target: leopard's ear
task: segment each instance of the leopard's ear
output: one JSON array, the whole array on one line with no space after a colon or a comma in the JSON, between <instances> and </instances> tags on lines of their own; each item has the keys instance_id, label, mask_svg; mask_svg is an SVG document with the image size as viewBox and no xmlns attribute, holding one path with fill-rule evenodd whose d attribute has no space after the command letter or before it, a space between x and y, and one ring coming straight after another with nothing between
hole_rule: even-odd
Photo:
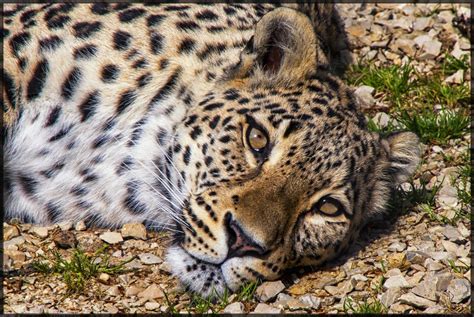
<instances>
[{"instance_id":1,"label":"leopard's ear","mask_svg":"<svg viewBox=\"0 0 474 317\"><path fill-rule=\"evenodd\" d=\"M283 85L296 82L312 74L316 69L317 53L317 41L312 24L306 15L295 10L287 8L278 8L266 14L257 24L254 35L241 53L239 64L234 68L229 76L229 80L243 81L253 84Z\"/></svg>"}]
</instances>

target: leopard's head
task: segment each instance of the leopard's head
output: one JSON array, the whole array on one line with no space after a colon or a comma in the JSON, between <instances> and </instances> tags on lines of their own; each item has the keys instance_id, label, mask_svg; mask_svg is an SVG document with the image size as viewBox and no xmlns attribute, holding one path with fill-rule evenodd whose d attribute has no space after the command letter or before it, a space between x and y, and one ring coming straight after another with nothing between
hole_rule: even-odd
<instances>
[{"instance_id":1,"label":"leopard's head","mask_svg":"<svg viewBox=\"0 0 474 317\"><path fill-rule=\"evenodd\" d=\"M168 252L168 260L175 274L192 290L208 295L215 291L220 294L226 287L235 291L245 282L259 279L276 280L286 268L303 265L317 265L336 256L356 237L365 219L383 210L392 188L407 179L414 170L419 160L418 140L413 133L398 133L384 138L367 130L364 116L360 113L351 91L338 79L329 74L324 65L325 58L319 49L317 37L308 18L297 11L280 8L267 14L258 22L254 35L242 52L239 64L229 71L227 76L189 112L178 130L178 142L185 148L175 159L176 166L185 173L189 189L189 196L182 211L182 220L176 224L181 232Z\"/></svg>"}]
</instances>

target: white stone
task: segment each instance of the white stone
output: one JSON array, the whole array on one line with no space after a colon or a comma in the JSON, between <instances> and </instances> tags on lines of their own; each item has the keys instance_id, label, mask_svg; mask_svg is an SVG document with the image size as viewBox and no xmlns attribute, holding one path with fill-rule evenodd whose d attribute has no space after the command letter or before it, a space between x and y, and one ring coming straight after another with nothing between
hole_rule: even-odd
<instances>
[{"instance_id":1,"label":"white stone","mask_svg":"<svg viewBox=\"0 0 474 317\"><path fill-rule=\"evenodd\" d=\"M432 37L431 37L427 35L420 35L414 39L415 44L419 47L421 48L426 43L433 40Z\"/></svg>"},{"instance_id":2,"label":"white stone","mask_svg":"<svg viewBox=\"0 0 474 317\"><path fill-rule=\"evenodd\" d=\"M254 310L253 313L264 314L280 314L284 311L283 310L279 308L273 307L264 303L259 303Z\"/></svg>"},{"instance_id":3,"label":"white stone","mask_svg":"<svg viewBox=\"0 0 474 317\"><path fill-rule=\"evenodd\" d=\"M435 305L435 302L425 299L416 295L412 293L409 293L401 295L399 299L401 303L404 303L415 307L422 308L426 308Z\"/></svg>"},{"instance_id":4,"label":"white stone","mask_svg":"<svg viewBox=\"0 0 474 317\"><path fill-rule=\"evenodd\" d=\"M364 282L368 280L368 278L361 274L356 274L352 276L351 275L351 279L357 281L362 281Z\"/></svg>"},{"instance_id":5,"label":"white stone","mask_svg":"<svg viewBox=\"0 0 474 317\"><path fill-rule=\"evenodd\" d=\"M137 294L138 297L141 298L148 299L152 299L163 298L164 296L164 294L162 290L158 285L154 284L152 284L143 291Z\"/></svg>"},{"instance_id":6,"label":"white stone","mask_svg":"<svg viewBox=\"0 0 474 317\"><path fill-rule=\"evenodd\" d=\"M450 54L454 57L458 59L459 59L464 55L468 54L468 52L461 49L458 41L454 46L454 47Z\"/></svg>"},{"instance_id":7,"label":"white stone","mask_svg":"<svg viewBox=\"0 0 474 317\"><path fill-rule=\"evenodd\" d=\"M75 230L79 231L83 231L87 229L87 228L84 221L82 220L78 221L75 225Z\"/></svg>"},{"instance_id":8,"label":"white stone","mask_svg":"<svg viewBox=\"0 0 474 317\"><path fill-rule=\"evenodd\" d=\"M112 286L107 290L107 294L111 295L112 296L117 296L121 295L121 293L120 289L118 285L114 285Z\"/></svg>"},{"instance_id":9,"label":"white stone","mask_svg":"<svg viewBox=\"0 0 474 317\"><path fill-rule=\"evenodd\" d=\"M470 282L471 282L471 270L469 269L464 275L465 278Z\"/></svg>"},{"instance_id":10,"label":"white stone","mask_svg":"<svg viewBox=\"0 0 474 317\"><path fill-rule=\"evenodd\" d=\"M443 231L443 234L448 240L456 242L457 241L464 240L459 238L463 238L457 228L454 227L450 225L446 225Z\"/></svg>"},{"instance_id":11,"label":"white stone","mask_svg":"<svg viewBox=\"0 0 474 317\"><path fill-rule=\"evenodd\" d=\"M289 309L293 311L296 310L307 309L311 306L305 303L304 303L297 299L291 299L287 301L286 306Z\"/></svg>"},{"instance_id":12,"label":"white stone","mask_svg":"<svg viewBox=\"0 0 474 317\"><path fill-rule=\"evenodd\" d=\"M454 275L450 273L446 272L442 273L435 273L434 277L432 278L436 279L436 290L439 292L446 292L447 289L450 283L454 278Z\"/></svg>"},{"instance_id":13,"label":"white stone","mask_svg":"<svg viewBox=\"0 0 474 317\"><path fill-rule=\"evenodd\" d=\"M266 282L262 283L257 289L255 294L257 298L261 301L266 302L276 297L279 293L285 289L285 287L283 283L279 280L278 281Z\"/></svg>"},{"instance_id":14,"label":"white stone","mask_svg":"<svg viewBox=\"0 0 474 317\"><path fill-rule=\"evenodd\" d=\"M11 239L7 241L3 242L3 245L4 249L7 249L12 247L21 245L25 242L25 238L22 236L18 236L16 237Z\"/></svg>"},{"instance_id":15,"label":"white stone","mask_svg":"<svg viewBox=\"0 0 474 317\"><path fill-rule=\"evenodd\" d=\"M452 21L454 17L453 13L449 11L445 10L446 11L441 11L437 16L436 18L442 23L452 23Z\"/></svg>"},{"instance_id":16,"label":"white stone","mask_svg":"<svg viewBox=\"0 0 474 317\"><path fill-rule=\"evenodd\" d=\"M279 293L277 296L276 301L287 301L295 298L293 298L293 297L287 294L283 293Z\"/></svg>"},{"instance_id":17,"label":"white stone","mask_svg":"<svg viewBox=\"0 0 474 317\"><path fill-rule=\"evenodd\" d=\"M394 43L394 47L398 47L402 52L409 55L410 56L414 56L415 52L415 44L413 40L404 38L399 38L401 39L397 39Z\"/></svg>"},{"instance_id":18,"label":"white stone","mask_svg":"<svg viewBox=\"0 0 474 317\"><path fill-rule=\"evenodd\" d=\"M458 231L461 235L464 238L468 238L470 236L470 232L465 226L462 222L459 222L457 227Z\"/></svg>"},{"instance_id":19,"label":"white stone","mask_svg":"<svg viewBox=\"0 0 474 317\"><path fill-rule=\"evenodd\" d=\"M150 310L156 310L160 308L160 304L156 302L146 302L145 305L145 309Z\"/></svg>"},{"instance_id":20,"label":"white stone","mask_svg":"<svg viewBox=\"0 0 474 317\"><path fill-rule=\"evenodd\" d=\"M138 287L134 285L130 285L132 286L127 287L125 291L125 296L129 297L134 296L135 296L139 293L143 291L143 288Z\"/></svg>"},{"instance_id":21,"label":"white stone","mask_svg":"<svg viewBox=\"0 0 474 317\"><path fill-rule=\"evenodd\" d=\"M366 107L370 107L374 105L375 104L375 100L372 94L374 92L374 88L369 86L363 85L355 89L354 93Z\"/></svg>"},{"instance_id":22,"label":"white stone","mask_svg":"<svg viewBox=\"0 0 474 317\"><path fill-rule=\"evenodd\" d=\"M99 280L102 282L107 283L110 279L110 275L106 273L101 273L99 276Z\"/></svg>"},{"instance_id":23,"label":"white stone","mask_svg":"<svg viewBox=\"0 0 474 317\"><path fill-rule=\"evenodd\" d=\"M389 288L387 291L382 294L380 300L382 304L386 307L390 307L401 295L401 289L398 287L392 287L394 288Z\"/></svg>"},{"instance_id":24,"label":"white stone","mask_svg":"<svg viewBox=\"0 0 474 317\"><path fill-rule=\"evenodd\" d=\"M464 50L462 51L470 50L471 46L470 41L466 38L463 37L459 39L459 45L460 49Z\"/></svg>"},{"instance_id":25,"label":"white stone","mask_svg":"<svg viewBox=\"0 0 474 317\"><path fill-rule=\"evenodd\" d=\"M400 18L402 19L393 20L392 26L396 28L400 28L409 31L411 31L413 27L413 24L411 20L406 18Z\"/></svg>"},{"instance_id":26,"label":"white stone","mask_svg":"<svg viewBox=\"0 0 474 317\"><path fill-rule=\"evenodd\" d=\"M384 128L387 127L391 120L391 117L387 114L383 112L379 112L374 116L373 120L380 128Z\"/></svg>"},{"instance_id":27,"label":"white stone","mask_svg":"<svg viewBox=\"0 0 474 317\"><path fill-rule=\"evenodd\" d=\"M453 279L449 284L448 289L447 287L447 292L450 296L450 299L455 303L460 303L470 296L471 294L471 285L468 280L464 279Z\"/></svg>"},{"instance_id":28,"label":"white stone","mask_svg":"<svg viewBox=\"0 0 474 317\"><path fill-rule=\"evenodd\" d=\"M402 276L401 270L398 268L394 268L387 271L383 276L386 278L398 276Z\"/></svg>"},{"instance_id":29,"label":"white stone","mask_svg":"<svg viewBox=\"0 0 474 317\"><path fill-rule=\"evenodd\" d=\"M437 196L438 196L436 200L438 204L442 207L447 208L455 208L458 204L457 191L455 187L451 185L451 181L449 175L444 175L446 176L441 188Z\"/></svg>"},{"instance_id":30,"label":"white stone","mask_svg":"<svg viewBox=\"0 0 474 317\"><path fill-rule=\"evenodd\" d=\"M422 59L431 59L435 58L439 55L441 50L442 44L440 41L436 40L432 40L424 43L422 47L423 51L423 54L419 57Z\"/></svg>"},{"instance_id":31,"label":"white stone","mask_svg":"<svg viewBox=\"0 0 474 317\"><path fill-rule=\"evenodd\" d=\"M132 238L146 240L147 238L147 232L145 226L141 223L128 223L123 225L121 229L121 233L124 238Z\"/></svg>"},{"instance_id":32,"label":"white stone","mask_svg":"<svg viewBox=\"0 0 474 317\"><path fill-rule=\"evenodd\" d=\"M299 297L298 296L299 301L306 304L313 309L319 309L319 308L321 305L321 299L313 295L309 294L306 294Z\"/></svg>"},{"instance_id":33,"label":"white stone","mask_svg":"<svg viewBox=\"0 0 474 317\"><path fill-rule=\"evenodd\" d=\"M448 77L444 80L445 83L460 84L464 81L464 70L460 69L453 74Z\"/></svg>"},{"instance_id":34,"label":"white stone","mask_svg":"<svg viewBox=\"0 0 474 317\"><path fill-rule=\"evenodd\" d=\"M432 26L433 22L432 18L430 17L420 17L416 19L413 25L413 30L418 31L423 31L428 28Z\"/></svg>"},{"instance_id":35,"label":"white stone","mask_svg":"<svg viewBox=\"0 0 474 317\"><path fill-rule=\"evenodd\" d=\"M49 231L48 233L48 228L44 227L37 227L35 226L30 229L30 232L34 234L40 238L44 238L48 237Z\"/></svg>"},{"instance_id":36,"label":"white stone","mask_svg":"<svg viewBox=\"0 0 474 317\"><path fill-rule=\"evenodd\" d=\"M456 11L456 15L461 18L469 18L471 15L471 9L468 7L464 6L460 6Z\"/></svg>"},{"instance_id":37,"label":"white stone","mask_svg":"<svg viewBox=\"0 0 474 317\"><path fill-rule=\"evenodd\" d=\"M429 258L425 260L424 265L428 271L438 271L444 268L444 266L438 262L433 260L434 259Z\"/></svg>"},{"instance_id":38,"label":"white stone","mask_svg":"<svg viewBox=\"0 0 474 317\"><path fill-rule=\"evenodd\" d=\"M129 269L141 269L145 267L138 259L135 259L131 261L124 264L124 266L128 268Z\"/></svg>"},{"instance_id":39,"label":"white stone","mask_svg":"<svg viewBox=\"0 0 474 317\"><path fill-rule=\"evenodd\" d=\"M429 300L435 301L437 300L436 293L436 285L437 279L433 278L434 279L426 279L421 283L414 287L411 291L416 295L420 296Z\"/></svg>"},{"instance_id":40,"label":"white stone","mask_svg":"<svg viewBox=\"0 0 474 317\"><path fill-rule=\"evenodd\" d=\"M403 276L399 275L400 276L392 276L388 278L385 282L383 286L388 289L391 288L395 287L406 288L410 287L410 285Z\"/></svg>"},{"instance_id":41,"label":"white stone","mask_svg":"<svg viewBox=\"0 0 474 317\"><path fill-rule=\"evenodd\" d=\"M437 261L450 260L455 260L455 252L451 253L442 251L433 251L435 252L431 252L428 254L432 257L431 258Z\"/></svg>"},{"instance_id":42,"label":"white stone","mask_svg":"<svg viewBox=\"0 0 474 317\"><path fill-rule=\"evenodd\" d=\"M426 274L423 272L426 271L425 268L419 265L415 264L414 263L411 267L417 266L421 269L424 271L422 271L417 272L407 279L407 280L412 287L417 286Z\"/></svg>"},{"instance_id":43,"label":"white stone","mask_svg":"<svg viewBox=\"0 0 474 317\"><path fill-rule=\"evenodd\" d=\"M72 229L73 228L73 224L70 222L63 222L58 224L59 228L63 231L68 231Z\"/></svg>"},{"instance_id":44,"label":"white stone","mask_svg":"<svg viewBox=\"0 0 474 317\"><path fill-rule=\"evenodd\" d=\"M113 251L112 256L115 257L119 258L123 256L123 254L122 250L118 250L114 252Z\"/></svg>"},{"instance_id":45,"label":"white stone","mask_svg":"<svg viewBox=\"0 0 474 317\"><path fill-rule=\"evenodd\" d=\"M115 244L123 241L123 239L120 233L116 232L107 231L100 235L99 238L106 242L110 244Z\"/></svg>"},{"instance_id":46,"label":"white stone","mask_svg":"<svg viewBox=\"0 0 474 317\"><path fill-rule=\"evenodd\" d=\"M389 251L394 252L401 252L405 250L407 245L405 243L401 242L393 242L388 248Z\"/></svg>"},{"instance_id":47,"label":"white stone","mask_svg":"<svg viewBox=\"0 0 474 317\"><path fill-rule=\"evenodd\" d=\"M236 314L243 314L244 312L244 305L240 302L235 302L230 304L225 307L223 313Z\"/></svg>"},{"instance_id":48,"label":"white stone","mask_svg":"<svg viewBox=\"0 0 474 317\"><path fill-rule=\"evenodd\" d=\"M140 261L144 264L150 265L153 264L158 264L163 262L162 259L155 255L150 253L144 253L139 255Z\"/></svg>"},{"instance_id":49,"label":"white stone","mask_svg":"<svg viewBox=\"0 0 474 317\"><path fill-rule=\"evenodd\" d=\"M13 311L18 314L21 314L26 312L26 304L20 304L16 305L12 305L10 306Z\"/></svg>"},{"instance_id":50,"label":"white stone","mask_svg":"<svg viewBox=\"0 0 474 317\"><path fill-rule=\"evenodd\" d=\"M7 241L20 235L20 233L17 227L16 226L8 225L4 223L3 234L3 241Z\"/></svg>"},{"instance_id":51,"label":"white stone","mask_svg":"<svg viewBox=\"0 0 474 317\"><path fill-rule=\"evenodd\" d=\"M429 307L422 312L425 314L439 314L444 312L446 310L443 307L443 306L436 304L436 305ZM443 12L445 12L444 10Z\"/></svg>"}]
</instances>

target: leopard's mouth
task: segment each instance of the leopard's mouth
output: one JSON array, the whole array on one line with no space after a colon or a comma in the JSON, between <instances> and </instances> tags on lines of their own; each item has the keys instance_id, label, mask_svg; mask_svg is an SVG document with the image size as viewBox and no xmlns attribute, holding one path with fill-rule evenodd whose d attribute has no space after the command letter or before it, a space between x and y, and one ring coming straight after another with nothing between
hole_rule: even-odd
<instances>
[{"instance_id":1,"label":"leopard's mouth","mask_svg":"<svg viewBox=\"0 0 474 317\"><path fill-rule=\"evenodd\" d=\"M211 265L215 267L219 267L225 263L229 258L225 258L225 259L218 263L213 263L200 258L187 251L185 247L181 245L178 245L187 255L194 259L194 260L207 265Z\"/></svg>"}]
</instances>

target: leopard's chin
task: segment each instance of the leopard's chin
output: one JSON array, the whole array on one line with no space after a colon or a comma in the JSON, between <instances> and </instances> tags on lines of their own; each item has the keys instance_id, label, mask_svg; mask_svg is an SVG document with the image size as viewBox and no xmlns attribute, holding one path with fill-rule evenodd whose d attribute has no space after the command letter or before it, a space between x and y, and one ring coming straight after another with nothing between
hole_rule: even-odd
<instances>
[{"instance_id":1,"label":"leopard's chin","mask_svg":"<svg viewBox=\"0 0 474 317\"><path fill-rule=\"evenodd\" d=\"M188 290L198 293L205 297L214 297L222 295L228 288L222 271L220 266L199 260L192 256L179 246L172 246L167 250L166 259L170 267L172 272Z\"/></svg>"},{"instance_id":2,"label":"leopard's chin","mask_svg":"<svg viewBox=\"0 0 474 317\"><path fill-rule=\"evenodd\" d=\"M266 272L262 270L257 270L257 266L261 268L261 260L252 256L236 257L229 258L221 264L217 265L196 258L187 252L180 246L176 245L171 247L167 250L166 259L171 269L173 275L177 277L186 289L200 294L205 297L215 298L223 295L226 290L233 292L238 291L245 283L257 280L273 280L280 276L276 273Z\"/></svg>"}]
</instances>

